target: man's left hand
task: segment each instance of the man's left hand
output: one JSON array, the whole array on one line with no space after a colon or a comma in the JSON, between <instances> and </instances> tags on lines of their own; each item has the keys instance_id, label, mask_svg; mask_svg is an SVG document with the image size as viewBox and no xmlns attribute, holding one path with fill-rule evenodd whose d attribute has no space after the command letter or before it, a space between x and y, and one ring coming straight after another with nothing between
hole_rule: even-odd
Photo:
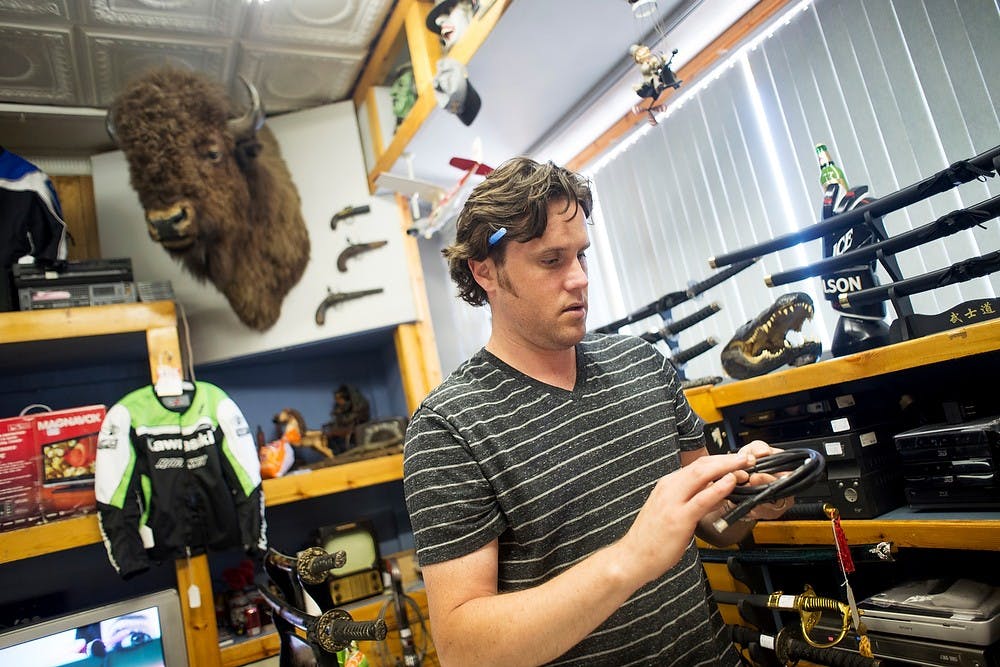
<instances>
[{"instance_id":1,"label":"man's left hand","mask_svg":"<svg viewBox=\"0 0 1000 667\"><path fill-rule=\"evenodd\" d=\"M759 520L772 520L780 518L794 503L794 497L786 497L758 505L748 513L747 518ZM746 454L752 463L759 459L783 451L772 447L760 440L754 440L740 449L739 453ZM765 473L747 474L745 483L751 486L756 486L772 482L787 473L780 473L776 475Z\"/></svg>"}]
</instances>

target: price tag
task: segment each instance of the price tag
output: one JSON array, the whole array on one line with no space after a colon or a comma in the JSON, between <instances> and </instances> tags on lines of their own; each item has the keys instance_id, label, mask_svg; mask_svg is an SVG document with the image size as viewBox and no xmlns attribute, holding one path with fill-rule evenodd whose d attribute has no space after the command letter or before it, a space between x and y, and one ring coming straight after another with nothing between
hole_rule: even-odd
<instances>
[{"instance_id":1,"label":"price tag","mask_svg":"<svg viewBox=\"0 0 1000 667\"><path fill-rule=\"evenodd\" d=\"M201 606L201 599L200 590L197 585L192 583L187 590L189 608L196 609Z\"/></svg>"},{"instance_id":2,"label":"price tag","mask_svg":"<svg viewBox=\"0 0 1000 667\"><path fill-rule=\"evenodd\" d=\"M157 380L154 387L155 393L159 396L180 396L183 392L180 371L175 367L167 365L159 365L157 368Z\"/></svg>"}]
</instances>

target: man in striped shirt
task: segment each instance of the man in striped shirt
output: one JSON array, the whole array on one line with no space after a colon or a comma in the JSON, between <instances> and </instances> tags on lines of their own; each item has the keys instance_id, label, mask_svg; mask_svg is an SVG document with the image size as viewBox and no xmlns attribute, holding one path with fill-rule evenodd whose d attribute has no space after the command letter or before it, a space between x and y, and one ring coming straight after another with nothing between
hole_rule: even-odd
<instances>
[{"instance_id":1,"label":"man in striped shirt","mask_svg":"<svg viewBox=\"0 0 1000 667\"><path fill-rule=\"evenodd\" d=\"M404 489L427 592L436 648L443 665L739 665L739 657L724 635L723 623L711 595L693 539L695 533L716 543L731 543L745 535L753 521L738 521L721 536L711 528L735 485L749 480L744 469L775 450L758 441L733 454L707 456L701 422L687 403L672 365L654 347L633 336L587 334L587 224L593 201L588 185L579 175L555 166L517 157L498 168L473 190L458 219L456 242L444 251L461 297L472 305L490 305L493 325L488 343L426 398L410 420L404 451ZM756 518L777 518L781 507L761 505L751 514Z\"/></svg>"}]
</instances>

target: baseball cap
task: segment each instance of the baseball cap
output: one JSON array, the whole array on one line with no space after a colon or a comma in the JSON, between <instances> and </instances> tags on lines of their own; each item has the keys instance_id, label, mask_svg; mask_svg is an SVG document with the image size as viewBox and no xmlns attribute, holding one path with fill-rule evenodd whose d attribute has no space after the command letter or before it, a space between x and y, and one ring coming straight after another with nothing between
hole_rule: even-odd
<instances>
[{"instance_id":1,"label":"baseball cap","mask_svg":"<svg viewBox=\"0 0 1000 667\"><path fill-rule=\"evenodd\" d=\"M478 93L468 80L467 69L455 59L443 58L437 62L437 72L433 84L438 106L458 116L463 124L470 125L476 117L481 107L481 99Z\"/></svg>"}]
</instances>

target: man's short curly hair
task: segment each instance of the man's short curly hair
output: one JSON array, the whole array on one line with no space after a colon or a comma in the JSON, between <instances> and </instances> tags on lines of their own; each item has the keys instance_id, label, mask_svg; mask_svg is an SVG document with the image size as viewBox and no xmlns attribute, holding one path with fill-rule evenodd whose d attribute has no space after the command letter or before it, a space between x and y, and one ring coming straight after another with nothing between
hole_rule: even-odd
<instances>
[{"instance_id":1,"label":"man's short curly hair","mask_svg":"<svg viewBox=\"0 0 1000 667\"><path fill-rule=\"evenodd\" d=\"M473 306L487 304L487 295L473 277L467 260L483 260L491 255L499 265L503 264L506 244L512 241L525 242L543 236L547 225L549 201L565 201L567 210L577 206L583 207L585 217L590 218L593 200L589 182L580 175L550 162L542 164L525 157L517 157L504 162L473 189L458 217L455 242L442 251L448 262L451 277L459 288L458 295ZM489 237L502 227L507 230L500 241L489 247Z\"/></svg>"}]
</instances>

